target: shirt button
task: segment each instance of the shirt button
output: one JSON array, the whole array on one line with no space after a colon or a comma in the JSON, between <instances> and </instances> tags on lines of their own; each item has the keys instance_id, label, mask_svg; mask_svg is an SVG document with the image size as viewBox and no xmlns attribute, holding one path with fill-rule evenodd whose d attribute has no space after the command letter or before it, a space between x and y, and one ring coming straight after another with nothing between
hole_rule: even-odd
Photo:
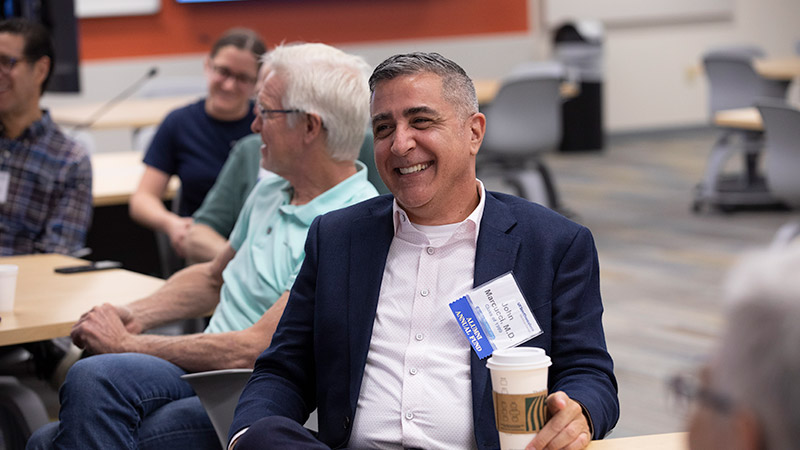
<instances>
[{"instance_id":1,"label":"shirt button","mask_svg":"<svg viewBox=\"0 0 800 450\"><path fill-rule=\"evenodd\" d=\"M418 369L416 368L411 368L409 371L410 374L412 375L416 375L418 373Z\"/></svg>"},{"instance_id":2,"label":"shirt button","mask_svg":"<svg viewBox=\"0 0 800 450\"><path fill-rule=\"evenodd\" d=\"M424 297L428 296L429 294L429 290L427 289L423 289L420 291L420 295Z\"/></svg>"},{"instance_id":3,"label":"shirt button","mask_svg":"<svg viewBox=\"0 0 800 450\"><path fill-rule=\"evenodd\" d=\"M427 247L426 251L428 255L433 255L435 253L435 249L432 247Z\"/></svg>"},{"instance_id":4,"label":"shirt button","mask_svg":"<svg viewBox=\"0 0 800 450\"><path fill-rule=\"evenodd\" d=\"M424 338L424 334L420 333L418 333L415 335L415 339L418 341L422 341Z\"/></svg>"},{"instance_id":5,"label":"shirt button","mask_svg":"<svg viewBox=\"0 0 800 450\"><path fill-rule=\"evenodd\" d=\"M414 418L414 414L413 413L409 411L410 412L406 412L405 417L406 419L411 420Z\"/></svg>"},{"instance_id":6,"label":"shirt button","mask_svg":"<svg viewBox=\"0 0 800 450\"><path fill-rule=\"evenodd\" d=\"M404 214L403 216L401 213L400 218L402 222L406 222L406 218Z\"/></svg>"},{"instance_id":7,"label":"shirt button","mask_svg":"<svg viewBox=\"0 0 800 450\"><path fill-rule=\"evenodd\" d=\"M270 227L268 227L266 232L267 234L271 234L272 229L271 225Z\"/></svg>"}]
</instances>

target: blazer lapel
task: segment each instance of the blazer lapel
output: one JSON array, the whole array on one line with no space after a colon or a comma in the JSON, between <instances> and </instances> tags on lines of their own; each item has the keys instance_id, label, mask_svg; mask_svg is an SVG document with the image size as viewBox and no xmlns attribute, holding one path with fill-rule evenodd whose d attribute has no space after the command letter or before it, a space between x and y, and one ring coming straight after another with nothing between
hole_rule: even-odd
<instances>
[{"instance_id":1,"label":"blazer lapel","mask_svg":"<svg viewBox=\"0 0 800 450\"><path fill-rule=\"evenodd\" d=\"M506 205L494 197L488 190L476 248L474 280L474 286L478 286L512 270L516 260L521 238L508 234L517 222L515 218ZM485 396L490 389L488 371L485 366L485 361L479 359L475 353L471 351L471 368L473 403L473 417L474 425L477 431L482 424L494 424L494 412L491 408L492 400Z\"/></svg>"},{"instance_id":2,"label":"blazer lapel","mask_svg":"<svg viewBox=\"0 0 800 450\"><path fill-rule=\"evenodd\" d=\"M371 209L369 214L355 220L350 229L350 258L348 278L348 320L350 360L350 391L351 411L355 410L372 333L383 273L390 245L394 234L392 218L392 204L390 196L390 201L379 203Z\"/></svg>"}]
</instances>

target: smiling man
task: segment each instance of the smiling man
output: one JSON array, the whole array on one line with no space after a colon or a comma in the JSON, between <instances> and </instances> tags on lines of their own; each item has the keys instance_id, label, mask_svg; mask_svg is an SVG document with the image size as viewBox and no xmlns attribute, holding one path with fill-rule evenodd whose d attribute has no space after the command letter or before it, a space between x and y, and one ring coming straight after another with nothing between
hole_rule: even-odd
<instances>
[{"instance_id":1,"label":"smiling man","mask_svg":"<svg viewBox=\"0 0 800 450\"><path fill-rule=\"evenodd\" d=\"M379 65L370 77L372 122L377 169L392 194L318 217L312 224L306 242L306 256L271 344L256 362L254 374L242 394L230 432L235 449L258 449L268 441L276 448L499 448L487 363L476 356L451 313L449 304L477 286L511 272L544 333L522 344L545 349L553 362L549 372L548 422L528 447L583 449L592 438L602 438L616 423L619 413L616 382L604 339L597 255L590 231L550 210L512 196L487 191L475 175L475 158L483 139L487 120L479 111L473 83L460 66L436 53L396 54ZM301 426L313 409L318 408L319 432L315 437Z\"/></svg>"},{"instance_id":2,"label":"smiling man","mask_svg":"<svg viewBox=\"0 0 800 450\"><path fill-rule=\"evenodd\" d=\"M190 385L179 377L188 372L249 367L267 346L288 298L288 292L304 257L303 246L310 222L319 214L359 202L378 194L369 182L365 165L357 161L368 118L368 66L361 58L322 44L281 45L264 56L270 71L260 86L252 129L261 135L263 166L277 175L259 180L246 200L226 247L210 262L192 265L169 278L163 287L149 296L126 305L101 305L83 314L71 333L74 343L95 356L79 360L70 370L60 391L60 422L43 427L28 441L28 448L78 448L119 449L125 448L216 449L220 445L210 421ZM214 313L204 333L176 336L163 336L141 333L174 320L202 316L213 309Z\"/></svg>"},{"instance_id":3,"label":"smiling man","mask_svg":"<svg viewBox=\"0 0 800 450\"><path fill-rule=\"evenodd\" d=\"M52 121L48 112L40 109L39 101L53 71L53 47L48 31L40 24L16 18L0 22L0 256L37 253L72 253L83 247L92 216L92 173L88 152L63 134Z\"/></svg>"}]
</instances>

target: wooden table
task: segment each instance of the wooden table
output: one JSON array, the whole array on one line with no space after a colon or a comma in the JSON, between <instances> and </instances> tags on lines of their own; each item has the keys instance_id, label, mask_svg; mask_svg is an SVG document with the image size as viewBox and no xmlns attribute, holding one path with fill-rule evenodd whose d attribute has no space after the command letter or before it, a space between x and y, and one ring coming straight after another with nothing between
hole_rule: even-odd
<instances>
[{"instance_id":1,"label":"wooden table","mask_svg":"<svg viewBox=\"0 0 800 450\"><path fill-rule=\"evenodd\" d=\"M196 95L190 96L161 97L153 98L135 98L124 100L107 111L91 125L91 129L134 128L139 128L147 126L160 124L167 114L177 108L188 104L198 99ZM49 109L52 119L57 123L63 126L79 126L84 124L105 105L101 102L51 107Z\"/></svg>"},{"instance_id":2,"label":"wooden table","mask_svg":"<svg viewBox=\"0 0 800 450\"><path fill-rule=\"evenodd\" d=\"M650 435L594 441L587 447L587 450L684 450L688 448L687 441L687 433L683 432L673 433Z\"/></svg>"},{"instance_id":3,"label":"wooden table","mask_svg":"<svg viewBox=\"0 0 800 450\"><path fill-rule=\"evenodd\" d=\"M800 77L800 57L788 57L786 58L778 58L758 59L754 61L755 70L763 77L776 80L790 80L796 77Z\"/></svg>"},{"instance_id":4,"label":"wooden table","mask_svg":"<svg viewBox=\"0 0 800 450\"><path fill-rule=\"evenodd\" d=\"M764 131L762 118L757 108L752 107L718 111L714 116L714 124L721 127L741 129L753 131Z\"/></svg>"},{"instance_id":5,"label":"wooden table","mask_svg":"<svg viewBox=\"0 0 800 450\"><path fill-rule=\"evenodd\" d=\"M89 262L75 258L53 254L30 255L0 258L0 264L15 264L19 266L14 311L0 312L0 346L45 340L69 335L72 326L82 314L92 307L106 302L124 304L154 292L165 282L161 279L120 269L114 269L73 274L57 274L52 270L56 267L78 265Z\"/></svg>"},{"instance_id":6,"label":"wooden table","mask_svg":"<svg viewBox=\"0 0 800 450\"><path fill-rule=\"evenodd\" d=\"M93 187L92 185L94 207L100 206L121 205L127 204L131 195L137 188L145 167L142 161L143 156L141 152L133 151L126 151L122 152L98 153L92 155ZM172 176L164 196L165 200L172 199L181 185L178 177Z\"/></svg>"}]
</instances>

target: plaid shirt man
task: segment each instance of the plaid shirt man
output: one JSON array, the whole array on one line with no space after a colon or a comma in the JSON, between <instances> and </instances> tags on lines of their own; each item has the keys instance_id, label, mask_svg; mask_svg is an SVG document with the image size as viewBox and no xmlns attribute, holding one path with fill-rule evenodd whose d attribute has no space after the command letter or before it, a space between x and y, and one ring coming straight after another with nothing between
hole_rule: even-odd
<instances>
[{"instance_id":1,"label":"plaid shirt man","mask_svg":"<svg viewBox=\"0 0 800 450\"><path fill-rule=\"evenodd\" d=\"M52 121L47 111L44 111L41 119L33 123L16 139L7 139L0 124L0 177L8 177L5 202L0 194L0 255L43 253L71 253L83 247L92 216L92 173L89 155L86 151L62 133Z\"/></svg>"}]
</instances>

